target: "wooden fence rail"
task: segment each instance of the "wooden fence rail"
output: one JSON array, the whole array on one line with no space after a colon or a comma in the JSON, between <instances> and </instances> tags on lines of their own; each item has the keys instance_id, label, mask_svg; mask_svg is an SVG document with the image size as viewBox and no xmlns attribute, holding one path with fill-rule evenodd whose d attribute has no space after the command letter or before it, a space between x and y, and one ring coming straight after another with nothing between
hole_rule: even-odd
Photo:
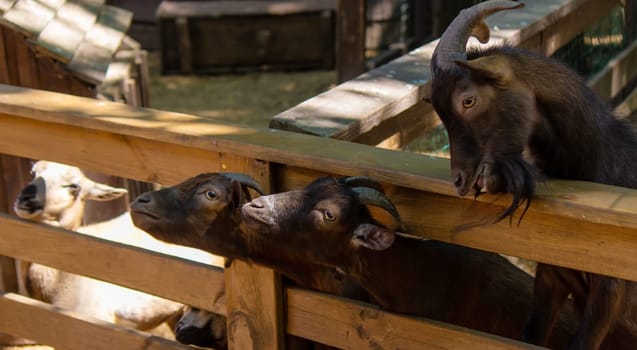
<instances>
[{"instance_id":1,"label":"wooden fence rail","mask_svg":"<svg viewBox=\"0 0 637 350\"><path fill-rule=\"evenodd\" d=\"M195 116L145 109L42 91L0 85L0 152L29 158L54 160L113 175L171 185L187 177L206 171L239 171L249 173L276 191L298 188L320 175L367 175L382 181L405 220L408 233L555 264L636 280L637 272L628 267L637 264L637 191L610 186L570 181L550 181L534 203L519 227L504 223L471 227L466 225L495 217L507 204L509 196L485 196L476 200L456 197L448 178L448 160L307 135L269 129L248 128L216 123ZM4 216L0 220L0 231L3 237L0 253L38 262L118 283L209 309L221 307L212 300L220 288L221 278L218 270L131 248ZM243 330L254 347L261 348L261 339L271 339L265 348L276 348L281 343L277 321L288 319L287 331L336 345L363 344L359 336L344 337L334 321L330 327L323 324L326 318L346 320L359 326L356 313L343 307L326 310L305 305L308 298L322 304L340 299L290 289L286 309L275 295L279 288L275 276L266 270L246 279L262 278L260 285L271 291L267 302L259 298L262 307L270 308L264 328L250 326ZM387 318L405 323L405 329L419 329L404 337L406 344L420 344L423 334L439 334L441 339L457 339L456 347L461 348L467 338L441 336L447 332L460 332L457 328L380 312ZM262 317L253 316L255 311L236 312L233 303L242 304L227 296L226 305L228 318L239 317L243 320L232 324L258 324ZM476 333L470 333L497 348L520 348L526 345ZM232 295L233 286L243 285L244 274L226 271L226 292ZM26 327L34 339L49 339L32 327ZM6 315L21 309L0 307L0 313ZM21 301L9 295L2 299L12 305ZM377 342L393 341L379 336ZM318 311L328 313L316 318ZM74 348L71 341L65 348ZM235 345L241 349L245 342Z\"/></svg>"},{"instance_id":2,"label":"wooden fence rail","mask_svg":"<svg viewBox=\"0 0 637 350\"><path fill-rule=\"evenodd\" d=\"M201 172L240 171L254 176L270 192L298 189L321 175L368 175L381 181L403 217L407 233L529 259L637 281L637 239L637 190L575 181L547 181L519 226L506 223L488 224L510 201L509 195L485 195L475 199L457 197L449 180L449 160L341 141L343 140L397 147L420 133L406 130L425 130L439 123L430 106L419 100L429 79L428 61L434 46L433 42L387 65L341 85L273 118L272 125L297 132L222 124L194 116L140 108L0 84L0 153L69 163L85 169L127 178L171 185ZM0 215L0 253L109 281L227 315L231 349L282 349L284 332L343 348L449 348L530 349L534 346L433 321L384 312L371 305L294 288L284 289L274 271L236 260L225 272L216 268L63 230ZM180 349L188 347L63 311L18 295L7 293L0 295L0 330L68 349ZM488 24L500 28L493 37L550 54L620 3L614 0L540 0L527 3L526 11L492 16ZM588 83L607 100L613 97L636 74L634 62L636 46L632 44ZM625 108L634 104L629 96ZM24 315L37 315L37 321Z\"/></svg>"}]
</instances>

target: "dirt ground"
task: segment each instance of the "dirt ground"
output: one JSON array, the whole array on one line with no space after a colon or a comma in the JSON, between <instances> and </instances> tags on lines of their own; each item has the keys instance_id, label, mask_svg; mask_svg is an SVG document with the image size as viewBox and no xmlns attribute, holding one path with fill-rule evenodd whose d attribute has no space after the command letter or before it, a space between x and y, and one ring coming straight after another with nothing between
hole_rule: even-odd
<instances>
[{"instance_id":1,"label":"dirt ground","mask_svg":"<svg viewBox=\"0 0 637 350\"><path fill-rule=\"evenodd\" d=\"M202 76L184 76L180 75L164 76L159 75L160 65L157 53L151 53L149 57L150 81L150 103L153 108L191 114L246 125L267 127L272 116L330 88L336 81L336 71L269 72L265 73L256 72L241 74L233 74Z\"/></svg>"}]
</instances>

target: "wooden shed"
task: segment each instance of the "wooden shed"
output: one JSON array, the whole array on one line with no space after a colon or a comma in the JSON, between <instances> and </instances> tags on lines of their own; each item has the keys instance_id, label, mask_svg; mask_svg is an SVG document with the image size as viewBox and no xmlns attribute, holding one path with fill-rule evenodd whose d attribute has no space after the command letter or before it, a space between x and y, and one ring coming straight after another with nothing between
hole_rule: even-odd
<instances>
[{"instance_id":1,"label":"wooden shed","mask_svg":"<svg viewBox=\"0 0 637 350\"><path fill-rule=\"evenodd\" d=\"M144 53L137 42L125 35L132 21L132 12L104 4L104 0L1 0L0 5L0 82L9 84L42 89L89 97L103 97L111 100L138 105L148 105L148 96L145 86L147 77Z\"/></svg>"}]
</instances>

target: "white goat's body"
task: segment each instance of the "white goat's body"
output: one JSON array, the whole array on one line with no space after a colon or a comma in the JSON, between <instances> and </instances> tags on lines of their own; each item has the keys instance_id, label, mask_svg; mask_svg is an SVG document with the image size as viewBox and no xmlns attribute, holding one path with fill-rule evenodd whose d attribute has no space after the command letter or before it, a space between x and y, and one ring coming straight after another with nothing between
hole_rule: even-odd
<instances>
[{"instance_id":1,"label":"white goat's body","mask_svg":"<svg viewBox=\"0 0 637 350\"><path fill-rule=\"evenodd\" d=\"M52 304L106 321L125 325L142 330L153 328L182 310L183 305L172 301L102 281L62 271L46 266L38 264L30 264L27 274L31 290L43 300ZM223 264L223 259L202 251L190 248L166 244L155 239L146 233L134 227L127 212L115 218L104 222L78 228L77 231L88 235L131 245L155 251L206 264Z\"/></svg>"},{"instance_id":2,"label":"white goat's body","mask_svg":"<svg viewBox=\"0 0 637 350\"><path fill-rule=\"evenodd\" d=\"M207 264L223 265L223 259L195 249L172 245L158 241L133 225L129 214L125 213L105 222L79 227L84 211L85 199L106 200L116 198L126 193L126 189L118 189L91 181L77 168L52 162L40 161L33 166L34 178L40 178L39 183L35 180L22 191L14 206L16 213L21 217L35 221L43 222L88 235L131 245ZM179 303L102 281L62 271L43 265L33 263L25 266L28 289L30 295L57 306L106 321L144 330L154 328L166 320L181 313L184 305Z\"/></svg>"}]
</instances>

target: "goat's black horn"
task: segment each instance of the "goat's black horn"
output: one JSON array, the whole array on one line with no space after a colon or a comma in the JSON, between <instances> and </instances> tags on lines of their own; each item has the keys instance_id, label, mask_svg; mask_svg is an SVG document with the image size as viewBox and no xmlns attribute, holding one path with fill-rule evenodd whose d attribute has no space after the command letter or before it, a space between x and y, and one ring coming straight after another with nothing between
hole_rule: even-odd
<instances>
[{"instance_id":1,"label":"goat's black horn","mask_svg":"<svg viewBox=\"0 0 637 350\"><path fill-rule=\"evenodd\" d=\"M366 187L374 189L383 194L385 194L384 188L382 186L379 182L369 177L361 176L354 176L350 177L343 178L344 183L350 187Z\"/></svg>"},{"instance_id":2,"label":"goat's black horn","mask_svg":"<svg viewBox=\"0 0 637 350\"><path fill-rule=\"evenodd\" d=\"M402 220L398 211L390 200L382 193L372 188L366 187L354 187L353 189L358 195L359 200L362 204L367 205L371 205L379 207L383 209L389 213L393 218L400 228L403 229L403 224Z\"/></svg>"},{"instance_id":3,"label":"goat's black horn","mask_svg":"<svg viewBox=\"0 0 637 350\"><path fill-rule=\"evenodd\" d=\"M481 20L493 13L504 10L520 8L525 4L507 0L492 0L477 4L469 8L461 10L456 18L451 23L442 35L436 48L432 56L432 73L435 77L437 70L447 70L454 65L456 60L467 60L466 49L467 40L471 34L478 36L481 41L488 41L488 29Z\"/></svg>"},{"instance_id":4,"label":"goat's black horn","mask_svg":"<svg viewBox=\"0 0 637 350\"><path fill-rule=\"evenodd\" d=\"M223 176L236 181L243 185L253 189L261 195L265 195L265 191L261 187L255 179L245 174L239 173L222 173Z\"/></svg>"}]
</instances>

